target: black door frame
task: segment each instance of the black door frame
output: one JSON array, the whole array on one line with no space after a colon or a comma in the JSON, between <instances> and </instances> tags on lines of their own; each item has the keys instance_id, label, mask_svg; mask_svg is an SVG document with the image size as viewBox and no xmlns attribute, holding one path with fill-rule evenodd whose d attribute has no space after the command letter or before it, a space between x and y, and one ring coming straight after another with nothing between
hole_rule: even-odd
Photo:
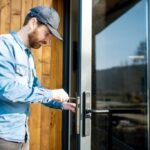
<instances>
[{"instance_id":1,"label":"black door frame","mask_svg":"<svg viewBox=\"0 0 150 150\"><path fill-rule=\"evenodd\" d=\"M148 93L147 97L148 101L147 108L147 113L148 127L148 136L147 134L148 138L148 149L150 149L150 33L149 35L150 31L150 14L149 16L150 12L150 0L147 0L147 16L148 14L147 23L147 58L148 56L147 61L148 61L147 64L147 93L148 91L147 95Z\"/></svg>"},{"instance_id":2,"label":"black door frame","mask_svg":"<svg viewBox=\"0 0 150 150\"><path fill-rule=\"evenodd\" d=\"M70 0L65 0L64 3L64 30L63 47L63 87L67 92L68 94L69 92L69 67L70 61L69 63L70 49L70 39L69 41L70 37ZM69 112L65 111L63 111L62 116L62 150L68 150L68 145L69 137L65 135L67 135L69 134L69 131L67 130L69 127Z\"/></svg>"}]
</instances>

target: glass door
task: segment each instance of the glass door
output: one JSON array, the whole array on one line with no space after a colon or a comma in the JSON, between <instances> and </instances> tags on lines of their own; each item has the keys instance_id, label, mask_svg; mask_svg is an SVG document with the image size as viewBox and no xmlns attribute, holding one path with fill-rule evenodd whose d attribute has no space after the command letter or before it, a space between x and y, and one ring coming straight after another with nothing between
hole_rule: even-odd
<instances>
[{"instance_id":1,"label":"glass door","mask_svg":"<svg viewBox=\"0 0 150 150\"><path fill-rule=\"evenodd\" d=\"M91 150L148 150L148 123L147 108L148 104L147 81L147 40L146 10L147 0L117 0L113 1L109 0L93 0L92 3L92 41L93 64L92 79L92 108L96 110L108 110L101 113L92 113L92 138L91 136L92 143Z\"/></svg>"},{"instance_id":2,"label":"glass door","mask_svg":"<svg viewBox=\"0 0 150 150\"><path fill-rule=\"evenodd\" d=\"M77 99L71 100L77 103L77 109L76 113L69 113L69 142L68 150L149 150L149 107L150 105L148 100L149 92L149 82L147 74L149 72L148 65L148 40L147 16L147 0L98 0L79 0L77 1L70 1L70 75L69 79L70 83L69 95Z\"/></svg>"}]
</instances>

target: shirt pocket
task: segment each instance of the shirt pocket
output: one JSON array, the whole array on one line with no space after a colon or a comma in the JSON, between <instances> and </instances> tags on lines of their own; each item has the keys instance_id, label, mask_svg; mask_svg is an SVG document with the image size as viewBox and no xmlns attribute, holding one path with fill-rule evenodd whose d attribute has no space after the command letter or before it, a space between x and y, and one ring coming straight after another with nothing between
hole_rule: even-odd
<instances>
[{"instance_id":1,"label":"shirt pocket","mask_svg":"<svg viewBox=\"0 0 150 150\"><path fill-rule=\"evenodd\" d=\"M16 68L15 69L17 74L21 76L24 76L28 74L28 70L26 66L20 64L16 64Z\"/></svg>"},{"instance_id":2,"label":"shirt pocket","mask_svg":"<svg viewBox=\"0 0 150 150\"><path fill-rule=\"evenodd\" d=\"M29 71L28 67L21 64L16 64L15 70L16 74L16 78L18 82L24 85L28 85L28 79L29 81L28 75L28 71Z\"/></svg>"}]
</instances>

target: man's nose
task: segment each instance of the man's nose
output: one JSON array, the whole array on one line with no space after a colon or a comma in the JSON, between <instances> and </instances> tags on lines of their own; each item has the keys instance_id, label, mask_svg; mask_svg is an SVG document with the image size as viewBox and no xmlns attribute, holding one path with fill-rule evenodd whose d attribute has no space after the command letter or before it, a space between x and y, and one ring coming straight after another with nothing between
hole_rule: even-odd
<instances>
[{"instance_id":1,"label":"man's nose","mask_svg":"<svg viewBox=\"0 0 150 150\"><path fill-rule=\"evenodd\" d=\"M50 44L51 40L51 35L47 35L49 36L46 36L45 40L46 44Z\"/></svg>"}]
</instances>

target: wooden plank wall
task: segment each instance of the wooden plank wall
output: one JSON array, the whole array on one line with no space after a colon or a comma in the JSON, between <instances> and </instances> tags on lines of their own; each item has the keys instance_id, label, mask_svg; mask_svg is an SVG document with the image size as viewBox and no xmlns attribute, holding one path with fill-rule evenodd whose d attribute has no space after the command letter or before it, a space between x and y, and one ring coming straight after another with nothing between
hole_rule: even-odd
<instances>
[{"instance_id":1,"label":"wooden plank wall","mask_svg":"<svg viewBox=\"0 0 150 150\"><path fill-rule=\"evenodd\" d=\"M30 135L30 150L61 150L62 142L61 144L62 122L62 114L60 110L50 109L40 104L32 104L31 109L31 113L29 121ZM22 25L27 12L31 7L41 5L49 6L53 6L59 13L61 18L61 22L60 25L59 30L63 35L63 0L0 0L0 33L2 34L7 33L11 31L18 31ZM62 48L62 43L55 38L53 36L51 44L37 50L32 50L36 64L37 74L43 86L50 89L58 88L62 88L62 59L63 53Z\"/></svg>"}]
</instances>

